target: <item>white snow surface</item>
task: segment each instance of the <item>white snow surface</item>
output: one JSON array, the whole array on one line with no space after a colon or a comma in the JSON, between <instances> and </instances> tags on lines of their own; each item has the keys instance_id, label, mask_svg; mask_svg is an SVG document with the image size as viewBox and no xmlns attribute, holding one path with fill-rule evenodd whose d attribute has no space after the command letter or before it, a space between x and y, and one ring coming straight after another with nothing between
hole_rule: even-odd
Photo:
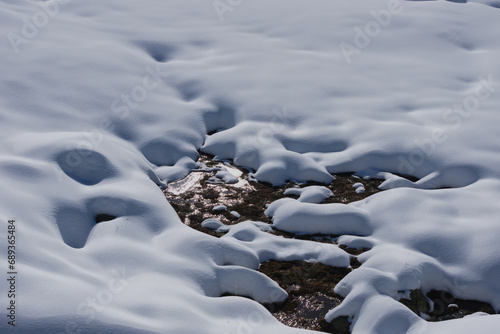
<instances>
[{"instance_id":1,"label":"white snow surface","mask_svg":"<svg viewBox=\"0 0 500 334\"><path fill-rule=\"evenodd\" d=\"M290 261L301 260L311 262L318 262L335 267L348 267L350 264L350 255L341 249L336 245L305 240L277 237L269 233L271 229L268 223L261 222L247 221L241 222L235 225L226 225L215 219L207 219L201 224L205 227L222 232L227 232L221 239L229 239L244 245L259 258L260 262L272 260L285 261Z\"/></svg>"},{"instance_id":2,"label":"white snow surface","mask_svg":"<svg viewBox=\"0 0 500 334\"><path fill-rule=\"evenodd\" d=\"M198 149L254 170L256 179L278 185L288 180L330 182L336 172L360 172L384 178L383 192L352 204L321 204L291 199L276 200L267 210L276 227L299 233L340 233L339 243L356 248L371 247L358 259L364 264L344 278L334 290L347 298L327 315L327 321L344 314L352 318L352 333L496 333L500 324L499 315L474 316L438 323L424 321L399 302L400 292L418 288L446 290L461 298L485 301L500 311L500 207L494 202L500 196L500 79L499 2L490 0L473 1L319 0L185 1L0 0L1 41L0 46L0 217L2 224L0 254L7 254L7 220L17 220L18 319L15 327L8 325L3 312L0 332L25 333L307 333L280 324L263 306L241 295L263 302L282 301L286 296L276 283L255 270L265 258L302 259L345 266L348 257L337 248L311 250L311 243L286 241L261 231L259 223L245 222L230 228L227 236L217 239L184 226L159 189L197 169ZM5 311L7 282L1 279L1 306ZM95 224L97 214L113 215L115 219ZM419 180L414 182L395 174L409 174ZM240 296L219 298L224 292Z\"/></svg>"},{"instance_id":3,"label":"white snow surface","mask_svg":"<svg viewBox=\"0 0 500 334\"><path fill-rule=\"evenodd\" d=\"M308 203L314 203L318 204L322 202L326 199L334 195L332 191L326 187L322 186L309 186L302 188L289 188L284 191L284 195L290 195L299 196L298 201Z\"/></svg>"},{"instance_id":4,"label":"white snow surface","mask_svg":"<svg viewBox=\"0 0 500 334\"><path fill-rule=\"evenodd\" d=\"M364 185L360 182L356 182L358 183L353 184L353 188L354 188L356 193L364 193L366 189L365 189Z\"/></svg>"}]
</instances>

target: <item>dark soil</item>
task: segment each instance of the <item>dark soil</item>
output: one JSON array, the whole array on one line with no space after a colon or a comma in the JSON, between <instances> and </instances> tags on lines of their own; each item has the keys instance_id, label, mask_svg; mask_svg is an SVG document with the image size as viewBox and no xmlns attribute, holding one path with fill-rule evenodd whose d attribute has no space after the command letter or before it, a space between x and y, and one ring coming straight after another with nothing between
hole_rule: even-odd
<instances>
[{"instance_id":1,"label":"dark soil","mask_svg":"<svg viewBox=\"0 0 500 334\"><path fill-rule=\"evenodd\" d=\"M164 190L165 196L185 224L204 233L219 237L225 234L201 227L201 223L208 218L215 218L228 225L248 220L260 221L271 223L271 219L264 215L266 205L285 196L284 191L291 187L303 187L313 185L324 185L335 194L322 203L348 203L361 200L380 191L378 187L382 180L368 180L357 178L351 173L336 174L333 182L325 185L314 182L299 184L289 182L283 186L277 187L264 183L249 181L247 171L242 171L241 179L248 181L245 186L241 187L223 183L213 184L207 182L217 172L199 172L204 174L194 186L183 193L177 194L170 193L168 188ZM357 269L361 264L356 257L369 249L354 249L339 245L341 249L354 256L351 260L351 268L336 268L317 263L310 263L302 261L285 262L269 261L261 264L259 270L277 282L289 295L288 299L282 304L265 305L276 318L288 326L333 333L345 334L349 333L350 321L347 317L340 317L327 324L324 317L328 311L341 303L342 298L333 291L336 284L351 271ZM399 300L418 315L425 314L430 317L429 321L439 321L459 318L477 312L495 313L491 305L483 302L459 299L444 291L431 291L427 295L434 303L434 310L430 313L430 307L426 297L421 290L411 290L409 299ZM272 233L288 238L311 240L326 243L333 243L337 235L298 235L274 229ZM213 161L211 156L201 154L199 159L209 167L220 166L221 162ZM96 222L112 220L115 216L100 213L96 218ZM361 181L365 189L364 193L356 193L353 184ZM213 211L213 207L221 204L227 207L227 211L217 212ZM232 211L238 212L239 217L232 215ZM407 178L416 181L412 176Z\"/></svg>"},{"instance_id":2,"label":"dark soil","mask_svg":"<svg viewBox=\"0 0 500 334\"><path fill-rule=\"evenodd\" d=\"M327 199L323 202L324 204L329 203L341 203L345 204L361 200L381 191L378 187L384 180L373 179L367 180L353 176L353 173L341 173L339 174L335 174L335 180L327 185L314 182L310 182L305 185L321 185L330 189L334 194L334 196ZM354 184L360 182L364 185L365 191L364 193L356 193L353 187Z\"/></svg>"},{"instance_id":3,"label":"dark soil","mask_svg":"<svg viewBox=\"0 0 500 334\"><path fill-rule=\"evenodd\" d=\"M179 195L173 195L168 192L168 188L164 191L165 195L184 223L193 228L208 234L220 236L220 233L213 233L213 231L202 227L201 224L205 219L214 218L219 220L226 225L230 225L247 220L260 221L271 223L271 221L264 213L266 205L280 198L284 197L283 192L288 188L293 186L293 184L288 184L282 187L276 187L266 184L254 182L248 182L248 186L244 187L236 187L231 184L213 184L207 183L207 180L215 175L215 172L207 172L200 181L199 185ZM227 210L220 212L214 212L213 207L221 204L227 206ZM237 217L230 213L234 211L241 215ZM242 177L246 180L246 174Z\"/></svg>"},{"instance_id":4,"label":"dark soil","mask_svg":"<svg viewBox=\"0 0 500 334\"><path fill-rule=\"evenodd\" d=\"M289 298L282 304L265 305L276 318L288 326L341 334L349 333L350 322L347 317L339 317L329 324L323 319L327 312L341 303L342 298L333 291L336 284L351 271L362 265L355 257L368 249L354 249L339 245L342 249L355 256L351 259L351 268L336 268L317 263L310 263L302 261L285 262L269 261L261 264L259 270L280 284L289 294ZM216 172L205 172L196 185L181 194L170 193L168 189L164 190L165 195L184 223L197 230L218 237L225 234L201 227L201 223L206 219L215 218L227 225L249 220L272 223L270 218L264 215L266 205L285 196L283 191L292 187L303 187L320 184L313 182L299 184L290 182L280 187L248 180L248 175L245 171L240 178L247 181L246 186L242 187L222 183L214 184L207 182ZM380 191L378 187L382 180L362 180L349 173L335 175L334 182L325 185L335 194L323 203L348 203L361 200ZM286 237L325 243L332 243L338 235L298 235L274 229L272 233ZM201 155L199 159L209 167L213 167L221 163L211 160L211 156ZM356 193L353 184L361 181L365 188L365 193ZM227 207L226 211L214 212L212 207L223 204ZM232 215L232 211L237 212L240 216Z\"/></svg>"},{"instance_id":5,"label":"dark soil","mask_svg":"<svg viewBox=\"0 0 500 334\"><path fill-rule=\"evenodd\" d=\"M319 263L310 263L302 261L283 262L277 261L269 261L261 264L259 270L280 284L280 286L288 292L289 296L287 300L280 304L265 305L272 314L280 321L288 326L330 332L335 329L335 333L339 333L339 328L330 328L332 324L327 324L324 318L327 312L340 304L343 298L335 293L333 289L338 282L349 273L353 269L347 268L330 267ZM347 325L347 332L350 326Z\"/></svg>"},{"instance_id":6,"label":"dark soil","mask_svg":"<svg viewBox=\"0 0 500 334\"><path fill-rule=\"evenodd\" d=\"M401 299L400 301L418 315L425 314L430 317L427 321L441 321L453 319L462 318L467 315L478 312L483 312L491 314L497 314L490 304L483 302L471 300L465 300L457 298L450 293L449 292L433 290L431 291L425 296L421 290L410 290L410 299ZM432 312L430 310L430 306L427 300L426 296L434 302L434 308Z\"/></svg>"}]
</instances>

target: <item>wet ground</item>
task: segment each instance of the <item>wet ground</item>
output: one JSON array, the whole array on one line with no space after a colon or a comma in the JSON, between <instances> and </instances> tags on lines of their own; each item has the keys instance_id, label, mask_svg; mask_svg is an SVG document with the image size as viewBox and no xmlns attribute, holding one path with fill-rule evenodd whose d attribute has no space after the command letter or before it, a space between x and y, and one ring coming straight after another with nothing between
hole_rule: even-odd
<instances>
[{"instance_id":1,"label":"wet ground","mask_svg":"<svg viewBox=\"0 0 500 334\"><path fill-rule=\"evenodd\" d=\"M166 197L184 223L196 230L218 237L224 234L201 226L204 220L210 218L218 219L224 224L229 225L248 220L261 221L271 224L271 219L264 215L267 204L284 197L285 190L292 187L302 187L319 184L315 183L288 183L283 186L275 187L269 184L256 182L249 170L237 168L228 161L215 161L209 156L201 154L199 159L200 167L181 180L170 183L164 191ZM334 293L333 289L338 282L350 272L360 266L357 256L368 249L353 249L340 245L339 247L353 255L350 268L340 268L302 261L283 262L277 261L269 261L261 264L259 270L277 282L289 293L289 298L282 304L265 305L276 318L288 326L341 334L349 333L349 322L347 317L340 317L328 324L323 318L329 310L340 304L343 298ZM439 321L457 318L476 312L495 313L489 304L473 301L466 301L458 299L448 293L439 291L430 291L426 298L420 290L412 290L408 299L401 299L402 303L419 315L430 321ZM333 183L325 185L335 194L322 203L348 203L361 200L380 191L378 187L383 180L361 179L350 173L336 174ZM289 238L297 238L330 243L338 236L330 235L296 235L274 229L270 232ZM434 310L430 310L428 299L433 300Z\"/></svg>"}]
</instances>

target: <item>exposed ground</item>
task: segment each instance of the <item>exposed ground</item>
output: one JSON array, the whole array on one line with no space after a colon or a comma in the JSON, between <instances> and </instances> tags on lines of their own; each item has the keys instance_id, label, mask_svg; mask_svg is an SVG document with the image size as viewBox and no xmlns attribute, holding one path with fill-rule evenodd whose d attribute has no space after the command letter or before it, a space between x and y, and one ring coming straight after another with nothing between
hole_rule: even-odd
<instances>
[{"instance_id":1,"label":"exposed ground","mask_svg":"<svg viewBox=\"0 0 500 334\"><path fill-rule=\"evenodd\" d=\"M290 182L282 186L273 186L267 183L256 182L248 178L248 170L240 169L239 184L211 183L211 179L215 177L216 171L206 172L201 171L191 173L190 179L186 182L193 185L183 192L172 191L176 184L171 184L164 191L166 197L177 212L181 220L190 227L208 234L220 236L221 234L200 226L206 218L215 218L226 224L234 224L247 220L261 221L271 223L271 221L264 213L266 206L276 200L285 197L283 193L287 189L293 187L303 187L311 185L319 185L313 182L299 184ZM381 184L381 180L361 180L350 173L335 174L335 180L329 184L321 184L333 191L334 195L322 203L348 203L360 200L380 191L377 187ZM199 161L205 164L208 168L227 167L233 172L238 169L230 164L211 160L211 157L202 154ZM365 193L356 193L353 184L363 182L365 189ZM218 205L225 205L228 209L217 213L212 209ZM237 212L239 216L235 216L230 212Z\"/></svg>"},{"instance_id":2,"label":"exposed ground","mask_svg":"<svg viewBox=\"0 0 500 334\"><path fill-rule=\"evenodd\" d=\"M343 298L335 293L333 289L338 282L353 269L331 267L318 263L309 263L301 261L284 262L274 261L269 261L261 264L259 270L280 284L280 286L288 292L289 297L284 303L277 305L266 305L270 312L279 320L289 326L322 331L329 331L328 324L323 319L327 312L340 304ZM337 331L348 332L349 324L347 323L342 326L338 326Z\"/></svg>"},{"instance_id":3,"label":"exposed ground","mask_svg":"<svg viewBox=\"0 0 500 334\"><path fill-rule=\"evenodd\" d=\"M164 190L165 195L184 223L197 230L218 237L225 234L200 226L205 219L214 218L229 225L248 220L261 221L271 223L271 219L264 215L266 205L285 196L283 191L292 187L302 187L319 184L312 182L300 184L290 182L282 186L276 187L269 184L252 181L247 170L236 171L232 164L212 160L209 156L201 155L199 162L204 163L206 167L204 171L193 172L185 179L171 185ZM351 268L341 268L331 267L318 263L309 263L302 261L283 262L269 261L261 264L259 270L278 282L289 294L289 298L282 304L265 305L272 314L283 323L290 326L334 333L349 333L349 323L346 317L341 317L329 325L323 318L329 310L340 304L343 298L332 291L336 284L347 274L361 265L355 256L351 261ZM325 185L335 194L322 203L347 203L363 199L379 191L378 186L382 180L361 180L349 173L337 174L333 182ZM212 183L218 170L206 171L212 168L222 168L230 169L239 179L238 184ZM330 243L333 236L319 235L296 235L274 229L272 233L289 238L298 238ZM359 255L368 249L351 249L341 245L339 246L352 255ZM365 193L357 193L352 186L361 181L365 188ZM221 211L213 211L217 205L224 205L228 209Z\"/></svg>"},{"instance_id":4,"label":"exposed ground","mask_svg":"<svg viewBox=\"0 0 500 334\"><path fill-rule=\"evenodd\" d=\"M457 298L449 292L432 290L425 295L421 290L411 290L409 299L401 299L400 301L418 315L420 316L424 314L428 321L442 321L460 318L478 312L482 312L490 314L496 314L496 313L491 305L487 303L471 300L466 300ZM431 310L428 300L431 300L434 306Z\"/></svg>"},{"instance_id":5,"label":"exposed ground","mask_svg":"<svg viewBox=\"0 0 500 334\"><path fill-rule=\"evenodd\" d=\"M267 205L285 196L284 191L291 187L302 187L319 184L312 182L299 184L290 182L280 187L258 182L249 177L248 170L238 169L229 162L213 161L212 157L201 154L199 162L204 164L202 170L191 173L187 178L170 184L164 191L166 197L185 224L204 233L219 237L225 234L200 226L205 219L214 218L228 225L248 220L261 221L271 223L271 219L263 214ZM277 261L269 261L261 264L259 270L280 284L289 293L289 298L282 304L265 305L274 316L283 323L289 326L340 334L349 333L349 322L347 317L340 317L328 324L323 318L329 310L340 304L343 298L333 291L336 284L351 271L362 265L356 257L368 249L352 249L339 244L340 248L353 255L350 268L336 268L317 263L310 263L302 261L283 262ZM427 294L428 298L434 302L434 310L430 312L430 306L421 290L412 290L409 299L399 300L420 316L426 317L430 321L439 321L458 318L476 312L496 313L489 304L473 301L460 300L448 293L440 291L432 291ZM335 194L322 203L348 203L361 200L380 191L378 187L382 181L361 179L350 173L335 174L335 179L331 184L322 185L328 187ZM272 233L289 238L297 238L332 243L332 235L297 235L274 229ZM239 181L232 184L222 182L215 176L220 169L230 171ZM366 191L357 193L352 185L362 182ZM108 217L97 217L104 220Z\"/></svg>"}]
</instances>

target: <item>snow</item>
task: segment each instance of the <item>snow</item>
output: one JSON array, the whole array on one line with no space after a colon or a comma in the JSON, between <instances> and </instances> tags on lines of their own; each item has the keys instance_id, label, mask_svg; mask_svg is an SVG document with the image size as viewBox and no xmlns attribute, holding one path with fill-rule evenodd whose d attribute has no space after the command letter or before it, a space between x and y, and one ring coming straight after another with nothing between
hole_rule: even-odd
<instances>
[{"instance_id":1,"label":"snow","mask_svg":"<svg viewBox=\"0 0 500 334\"><path fill-rule=\"evenodd\" d=\"M226 209L228 208L224 205L217 205L215 206L214 206L212 210L216 212L220 212L228 210Z\"/></svg>"},{"instance_id":2,"label":"snow","mask_svg":"<svg viewBox=\"0 0 500 334\"><path fill-rule=\"evenodd\" d=\"M297 239L278 237L270 233L272 229L268 224L261 222L247 221L241 222L235 225L226 225L214 219L208 219L203 222L203 227L210 228L222 232L229 232L221 238L226 240L228 239L245 246L258 257L260 262L270 261L268 260L289 261L302 260L310 262L318 262L335 267L348 267L350 262L350 255L340 249L337 245Z\"/></svg>"},{"instance_id":3,"label":"snow","mask_svg":"<svg viewBox=\"0 0 500 334\"><path fill-rule=\"evenodd\" d=\"M2 23L0 77L0 220L15 219L17 226L18 316L15 328L1 320L0 330L16 333L64 332L149 333L307 333L280 324L264 307L244 295L261 302L282 301L286 296L277 283L256 271L260 262L270 259L312 261L347 267L350 256L334 245L320 246L311 241L286 239L267 233L263 222L242 222L231 227L209 220L204 226L229 231L220 240L185 227L160 190L204 167L196 163L200 150L253 171L249 176L278 186L288 181L330 183L334 173L357 172L360 177L383 178L382 192L351 204L319 204L331 194L323 187L288 190L300 199L285 198L275 201L265 210L276 228L297 233L341 234L337 242L355 248L372 248L358 258L363 265L346 276L334 290L346 299L326 316L329 321L339 315L350 316L352 333L497 333L499 315L479 315L437 323L427 322L399 303L399 291L440 289L452 292L456 297L485 301L500 311L499 207L493 203L500 193L499 78L498 3L490 0L459 1L327 0L221 1L230 7L215 7L213 2L200 0L159 2L50 0L21 2L3 1L0 16ZM216 173L218 182L232 183L235 176L227 166ZM106 214L117 218L96 224L97 214ZM0 253L7 254L6 233L3 229Z\"/></svg>"},{"instance_id":4,"label":"snow","mask_svg":"<svg viewBox=\"0 0 500 334\"><path fill-rule=\"evenodd\" d=\"M353 188L354 188L356 193L364 193L365 191L364 185L360 182L356 182L358 183L353 184Z\"/></svg>"},{"instance_id":5,"label":"snow","mask_svg":"<svg viewBox=\"0 0 500 334\"><path fill-rule=\"evenodd\" d=\"M318 204L322 202L326 199L333 196L333 192L329 189L323 186L310 186L302 188L289 188L284 191L284 195L294 195L299 197L297 201L308 203L314 203Z\"/></svg>"},{"instance_id":6,"label":"snow","mask_svg":"<svg viewBox=\"0 0 500 334\"><path fill-rule=\"evenodd\" d=\"M274 202L266 209L265 214L272 218L273 224L276 228L289 232L313 234L341 234L370 235L373 230L368 213L362 209L358 208L354 205L349 205L337 203L325 204L304 203L294 199L284 198Z\"/></svg>"},{"instance_id":7,"label":"snow","mask_svg":"<svg viewBox=\"0 0 500 334\"><path fill-rule=\"evenodd\" d=\"M236 211L230 211L230 214L237 218L239 218L242 216Z\"/></svg>"},{"instance_id":8,"label":"snow","mask_svg":"<svg viewBox=\"0 0 500 334\"><path fill-rule=\"evenodd\" d=\"M237 168L231 165L227 162L223 162L225 163L220 163L213 167L207 167L206 164L202 163L195 169L191 169L192 171L215 172L215 176L209 178L206 182L212 184L230 184L236 187L243 187L248 185L248 183L245 179L241 178L243 172Z\"/></svg>"},{"instance_id":9,"label":"snow","mask_svg":"<svg viewBox=\"0 0 500 334\"><path fill-rule=\"evenodd\" d=\"M224 169L225 170L221 170L216 173L215 177L211 177L207 182L216 184L217 183L221 183L234 184L238 182L238 178L228 171Z\"/></svg>"}]
</instances>

